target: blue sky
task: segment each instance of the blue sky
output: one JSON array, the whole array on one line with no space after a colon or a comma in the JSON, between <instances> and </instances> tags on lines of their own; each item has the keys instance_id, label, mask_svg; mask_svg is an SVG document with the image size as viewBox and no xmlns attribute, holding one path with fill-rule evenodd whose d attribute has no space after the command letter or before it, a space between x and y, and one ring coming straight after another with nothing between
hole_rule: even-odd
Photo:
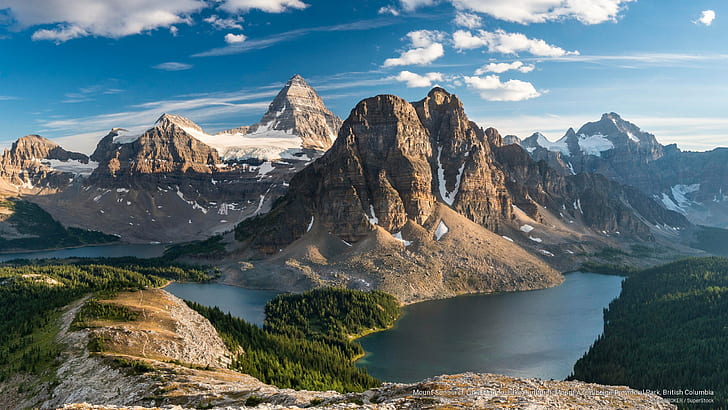
<instances>
[{"instance_id":1,"label":"blue sky","mask_svg":"<svg viewBox=\"0 0 728 410\"><path fill-rule=\"evenodd\" d=\"M331 110L344 118L359 100L382 92L419 100L437 83L460 96L472 120L524 138L537 130L556 140L565 130L599 118L602 113L613 111L656 135L662 143L677 143L682 149L701 150L728 145L728 69L728 4L722 0L365 0L355 1L291 0L0 0L0 144L34 132L58 141L68 148L87 151L112 127L145 130L164 111L188 116L210 132L256 123L279 88L292 74L301 74L318 90Z\"/></svg>"}]
</instances>

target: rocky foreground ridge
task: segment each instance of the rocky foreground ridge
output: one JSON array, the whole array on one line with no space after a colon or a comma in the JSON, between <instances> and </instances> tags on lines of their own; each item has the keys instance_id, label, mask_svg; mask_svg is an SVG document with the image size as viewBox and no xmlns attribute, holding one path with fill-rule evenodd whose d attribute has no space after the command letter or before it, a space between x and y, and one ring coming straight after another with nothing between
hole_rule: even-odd
<instances>
[{"instance_id":1,"label":"rocky foreground ridge","mask_svg":"<svg viewBox=\"0 0 728 410\"><path fill-rule=\"evenodd\" d=\"M661 398L622 387L605 386L578 382L566 382L516 378L498 375L470 373L440 376L413 384L385 383L382 387L359 393L296 391L263 384L255 378L225 369L225 363L230 354L208 321L186 306L184 302L161 289L120 294L113 302L141 312L140 320L132 322L96 323L92 330L71 330L70 324L83 301L77 302L68 307L62 317L63 323L58 339L66 346L57 375L59 384L44 385L38 390L25 392L25 396L16 394L18 387L7 382L0 385L0 404L4 408L22 408L35 406L45 409L166 409L223 408L295 409L302 408L338 409L466 408L491 409L509 408L670 409L675 408ZM89 353L89 339L100 336L106 341L101 353Z\"/></svg>"}]
</instances>

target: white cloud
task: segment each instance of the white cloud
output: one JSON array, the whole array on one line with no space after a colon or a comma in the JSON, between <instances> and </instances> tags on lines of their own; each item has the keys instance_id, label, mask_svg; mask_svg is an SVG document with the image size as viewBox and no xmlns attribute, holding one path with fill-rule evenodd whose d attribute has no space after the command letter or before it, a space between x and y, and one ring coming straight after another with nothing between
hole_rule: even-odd
<instances>
[{"instance_id":1,"label":"white cloud","mask_svg":"<svg viewBox=\"0 0 728 410\"><path fill-rule=\"evenodd\" d=\"M153 68L166 71L181 71L191 69L193 66L189 64L176 62L166 62L153 66Z\"/></svg>"},{"instance_id":2,"label":"white cloud","mask_svg":"<svg viewBox=\"0 0 728 410\"><path fill-rule=\"evenodd\" d=\"M0 10L9 9L10 16L22 27L31 27L39 25L55 25L55 27L37 30L33 35L33 40L48 40L60 42L89 35L116 38L183 23L190 23L189 15L207 7L207 3L202 0L39 0L32 1L24 0L0 0Z\"/></svg>"},{"instance_id":3,"label":"white cloud","mask_svg":"<svg viewBox=\"0 0 728 410\"><path fill-rule=\"evenodd\" d=\"M531 64L525 64L520 61L515 61L511 63L490 63L483 66L475 71L475 75L480 75L491 72L500 74L512 70L516 70L522 73L528 73L534 70L535 66Z\"/></svg>"},{"instance_id":4,"label":"white cloud","mask_svg":"<svg viewBox=\"0 0 728 410\"><path fill-rule=\"evenodd\" d=\"M474 36L470 31L462 30L457 30L453 35L453 42L456 49L462 50L479 48L488 45L484 38L478 36Z\"/></svg>"},{"instance_id":5,"label":"white cloud","mask_svg":"<svg viewBox=\"0 0 728 410\"><path fill-rule=\"evenodd\" d=\"M400 0L400 3L403 9L407 11L412 11L419 7L435 5L435 0Z\"/></svg>"},{"instance_id":6,"label":"white cloud","mask_svg":"<svg viewBox=\"0 0 728 410\"><path fill-rule=\"evenodd\" d=\"M328 32L351 31L369 30L375 28L387 26L395 24L394 19L385 17L368 20L364 20L327 26L322 26L298 29L283 32L264 37L246 41L241 44L230 45L221 48L217 48L202 52L193 55L193 57L203 57L229 55L243 53L248 51L268 48L282 42L294 40L315 32Z\"/></svg>"},{"instance_id":7,"label":"white cloud","mask_svg":"<svg viewBox=\"0 0 728 410\"><path fill-rule=\"evenodd\" d=\"M458 26L465 27L472 30L478 28L482 26L482 18L475 14L459 11L458 11L453 22Z\"/></svg>"},{"instance_id":8,"label":"white cloud","mask_svg":"<svg viewBox=\"0 0 728 410\"><path fill-rule=\"evenodd\" d=\"M698 24L702 24L706 26L710 26L716 17L716 15L715 11L711 10L706 10L701 12L701 17L693 23Z\"/></svg>"},{"instance_id":9,"label":"white cloud","mask_svg":"<svg viewBox=\"0 0 728 410\"><path fill-rule=\"evenodd\" d=\"M491 75L484 77L474 77L464 76L463 79L468 86L478 91L483 99L490 101L520 101L535 98L541 95L531 83L519 80L509 80L505 82L501 81L499 76L495 75Z\"/></svg>"},{"instance_id":10,"label":"white cloud","mask_svg":"<svg viewBox=\"0 0 728 410\"><path fill-rule=\"evenodd\" d=\"M244 42L247 38L244 34L237 34L229 33L224 36L224 41L228 44L239 44Z\"/></svg>"},{"instance_id":11,"label":"white cloud","mask_svg":"<svg viewBox=\"0 0 728 410\"><path fill-rule=\"evenodd\" d=\"M399 16L400 14L399 10L392 6L383 6L378 10L378 14L390 14L394 16Z\"/></svg>"},{"instance_id":12,"label":"white cloud","mask_svg":"<svg viewBox=\"0 0 728 410\"><path fill-rule=\"evenodd\" d=\"M175 26L170 26L169 28L170 34L174 37L176 37L178 33L179 29Z\"/></svg>"},{"instance_id":13,"label":"white cloud","mask_svg":"<svg viewBox=\"0 0 728 410\"><path fill-rule=\"evenodd\" d=\"M444 46L440 43L444 38L444 34L438 31L418 30L407 34L411 44L411 49L401 53L400 57L387 59L384 63L384 67L408 65L426 65L444 55Z\"/></svg>"},{"instance_id":14,"label":"white cloud","mask_svg":"<svg viewBox=\"0 0 728 410\"><path fill-rule=\"evenodd\" d=\"M402 71L397 76L393 77L398 81L407 83L407 87L411 88L424 87L430 87L434 81L443 81L443 77L442 73L432 72L421 75L408 71Z\"/></svg>"},{"instance_id":15,"label":"white cloud","mask_svg":"<svg viewBox=\"0 0 728 410\"><path fill-rule=\"evenodd\" d=\"M557 57L567 55L578 55L579 51L572 51L568 52L562 48L552 45L541 39L532 39L520 33L509 33L500 29L493 32L479 30L477 35L472 35L469 31L458 30L453 35L454 47L461 50L470 49L486 46L489 52L508 54L516 54L520 52L527 52L535 56L550 57Z\"/></svg>"},{"instance_id":16,"label":"white cloud","mask_svg":"<svg viewBox=\"0 0 728 410\"><path fill-rule=\"evenodd\" d=\"M246 12L252 9L257 9L265 12L274 13L279 13L284 12L290 9L304 9L309 5L299 0L224 0L224 1L220 8L231 13Z\"/></svg>"},{"instance_id":17,"label":"white cloud","mask_svg":"<svg viewBox=\"0 0 728 410\"><path fill-rule=\"evenodd\" d=\"M66 25L62 26L59 26L53 29L40 29L33 33L31 38L35 41L46 40L54 41L57 43L61 43L73 39L89 35L89 33L81 27L73 25Z\"/></svg>"},{"instance_id":18,"label":"white cloud","mask_svg":"<svg viewBox=\"0 0 728 410\"><path fill-rule=\"evenodd\" d=\"M235 29L242 30L243 28L241 24L239 24L243 22L243 19L239 17L231 18L222 18L217 15L211 15L203 20L215 28L219 30L226 29Z\"/></svg>"},{"instance_id":19,"label":"white cloud","mask_svg":"<svg viewBox=\"0 0 728 410\"><path fill-rule=\"evenodd\" d=\"M500 0L449 0L457 9L489 14L498 19L522 24L535 23L572 18L577 20L584 24L596 24L608 21L616 21L619 14L626 4L635 0L510 0L506 1Z\"/></svg>"}]
</instances>

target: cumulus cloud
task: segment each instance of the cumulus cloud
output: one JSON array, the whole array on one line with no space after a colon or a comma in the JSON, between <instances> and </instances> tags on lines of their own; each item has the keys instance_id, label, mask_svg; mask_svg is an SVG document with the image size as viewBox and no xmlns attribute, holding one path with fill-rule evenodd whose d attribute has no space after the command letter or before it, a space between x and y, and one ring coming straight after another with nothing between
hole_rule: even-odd
<instances>
[{"instance_id":1,"label":"cumulus cloud","mask_svg":"<svg viewBox=\"0 0 728 410\"><path fill-rule=\"evenodd\" d=\"M479 30L476 36L467 31L459 30L453 34L453 41L455 48L461 50L487 47L489 52L494 52L505 54L517 54L520 52L527 52L535 56L552 57L557 57L567 55L579 55L578 51L572 51L568 52L562 48L552 45L541 39L532 39L520 33L509 33L500 29L493 32Z\"/></svg>"},{"instance_id":2,"label":"cumulus cloud","mask_svg":"<svg viewBox=\"0 0 728 410\"><path fill-rule=\"evenodd\" d=\"M31 38L35 41L44 40L48 40L56 42L58 44L73 39L89 35L89 33L81 27L73 25L62 25L64 26L59 26L53 29L41 29L33 33Z\"/></svg>"},{"instance_id":3,"label":"cumulus cloud","mask_svg":"<svg viewBox=\"0 0 728 410\"><path fill-rule=\"evenodd\" d=\"M178 31L174 24L193 24L190 16L217 3L220 9L232 14L247 12L253 9L271 13L279 13L294 9L304 9L309 5L300 0L117 0L0 0L0 11L4 11L15 24L22 28L44 25L52 25L35 31L32 36L33 40L49 40L59 43L80 37L93 36L116 38L138 34L160 28L168 28L173 35ZM242 29L240 18L224 18L214 15L203 20L218 29Z\"/></svg>"},{"instance_id":4,"label":"cumulus cloud","mask_svg":"<svg viewBox=\"0 0 728 410\"><path fill-rule=\"evenodd\" d=\"M189 64L176 62L166 62L153 66L153 68L166 71L181 71L191 69L193 66Z\"/></svg>"},{"instance_id":5,"label":"cumulus cloud","mask_svg":"<svg viewBox=\"0 0 728 410\"><path fill-rule=\"evenodd\" d=\"M381 7L378 11L378 14L390 14L394 16L399 16L400 14L399 10L398 10L394 7L390 5L391 6L385 6Z\"/></svg>"},{"instance_id":6,"label":"cumulus cloud","mask_svg":"<svg viewBox=\"0 0 728 410\"><path fill-rule=\"evenodd\" d=\"M535 66L531 64L525 64L520 61L515 61L511 63L490 63L481 67L475 71L475 75L480 75L491 72L500 74L511 70L515 70L524 73L528 73L534 70Z\"/></svg>"},{"instance_id":7,"label":"cumulus cloud","mask_svg":"<svg viewBox=\"0 0 728 410\"><path fill-rule=\"evenodd\" d=\"M430 87L434 81L443 81L443 74L436 72L432 72L421 75L408 71L401 71L398 75L394 77L397 81L406 82L407 87L411 88L424 87Z\"/></svg>"},{"instance_id":8,"label":"cumulus cloud","mask_svg":"<svg viewBox=\"0 0 728 410\"><path fill-rule=\"evenodd\" d=\"M225 0L219 8L231 13L246 12L252 9L257 9L265 12L274 13L279 13L287 11L290 9L304 9L309 5L299 0Z\"/></svg>"},{"instance_id":9,"label":"cumulus cloud","mask_svg":"<svg viewBox=\"0 0 728 410\"><path fill-rule=\"evenodd\" d=\"M478 28L482 26L482 18L475 14L459 11L458 11L453 21L457 26L465 27L472 30Z\"/></svg>"},{"instance_id":10,"label":"cumulus cloud","mask_svg":"<svg viewBox=\"0 0 728 410\"><path fill-rule=\"evenodd\" d=\"M408 65L426 65L444 55L444 48L441 42L444 40L444 34L438 31L422 30L407 33L412 48L401 53L400 57L394 58L386 59L384 63L384 67Z\"/></svg>"},{"instance_id":11,"label":"cumulus cloud","mask_svg":"<svg viewBox=\"0 0 728 410\"><path fill-rule=\"evenodd\" d=\"M489 75L485 77L469 76L464 76L463 79L468 87L477 90L482 98L489 101L521 101L539 97L541 94L531 83L519 80L510 80L502 82L499 76L495 75Z\"/></svg>"},{"instance_id":12,"label":"cumulus cloud","mask_svg":"<svg viewBox=\"0 0 728 410\"><path fill-rule=\"evenodd\" d=\"M243 22L243 19L239 17L233 18L222 18L217 15L212 15L202 20L219 30L226 29L235 29L242 30L243 28L241 24L239 24Z\"/></svg>"},{"instance_id":13,"label":"cumulus cloud","mask_svg":"<svg viewBox=\"0 0 728 410\"><path fill-rule=\"evenodd\" d=\"M224 36L224 41L228 44L239 44L244 42L247 38L244 34L237 34L229 33Z\"/></svg>"},{"instance_id":14,"label":"cumulus cloud","mask_svg":"<svg viewBox=\"0 0 728 410\"><path fill-rule=\"evenodd\" d=\"M571 18L575 19L585 24L596 24L608 21L616 21L621 10L625 8L626 4L635 0L496 0L446 0L460 10L469 11L488 14L498 19L522 24L535 23ZM428 6L436 3L431 0L400 0L404 9L412 10L422 6Z\"/></svg>"},{"instance_id":15,"label":"cumulus cloud","mask_svg":"<svg viewBox=\"0 0 728 410\"><path fill-rule=\"evenodd\" d=\"M204 0L75 0L71 1L63 0L0 0L0 10L4 9L20 27L31 27L39 25L56 25L54 27L37 30L33 35L33 40L49 40L59 42L90 35L117 38L159 28L168 28L175 24L190 22L189 15L208 6Z\"/></svg>"},{"instance_id":16,"label":"cumulus cloud","mask_svg":"<svg viewBox=\"0 0 728 410\"><path fill-rule=\"evenodd\" d=\"M435 4L435 0L400 0L401 7L407 11L412 11L419 7L426 6L430 6Z\"/></svg>"},{"instance_id":17,"label":"cumulus cloud","mask_svg":"<svg viewBox=\"0 0 728 410\"><path fill-rule=\"evenodd\" d=\"M715 11L711 10L704 10L706 11L702 11L700 18L693 23L698 24L702 24L706 26L710 26L714 20L716 16L716 15Z\"/></svg>"}]
</instances>

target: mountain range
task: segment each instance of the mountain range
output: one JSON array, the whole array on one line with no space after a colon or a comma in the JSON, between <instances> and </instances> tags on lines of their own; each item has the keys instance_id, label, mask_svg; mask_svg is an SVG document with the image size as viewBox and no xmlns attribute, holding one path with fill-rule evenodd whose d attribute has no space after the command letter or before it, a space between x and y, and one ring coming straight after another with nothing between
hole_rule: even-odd
<instances>
[{"instance_id":1,"label":"mountain range","mask_svg":"<svg viewBox=\"0 0 728 410\"><path fill-rule=\"evenodd\" d=\"M654 136L610 113L553 143L538 133L523 140L471 122L459 97L437 86L421 101L409 102L389 94L363 99L343 122L328 110L314 89L296 74L278 93L259 123L210 135L188 118L165 113L141 136L116 127L100 140L92 156L70 152L39 136L24 136L3 153L0 186L5 196L20 196L39 205L64 225L101 231L129 242L185 242L220 235L225 252L216 256L227 282L253 287L299 290L324 285L386 290L406 302L451 296L464 293L534 289L560 284L560 271L576 270L586 262L642 266L656 263L672 255L701 255L694 242L706 218L715 222L724 204L722 178L708 175L704 162L718 162L723 150L700 153L683 153L674 146L661 146Z\"/></svg>"},{"instance_id":2,"label":"mountain range","mask_svg":"<svg viewBox=\"0 0 728 410\"><path fill-rule=\"evenodd\" d=\"M211 135L189 119L178 115L164 114L142 135L134 135L122 128L114 128L100 140L92 156L67 152L54 143L39 136L22 137L4 154L0 176L0 190L5 195L19 195L40 205L63 224L112 233L130 242L171 242L188 241L230 230L241 220L268 210L272 202L286 191L287 183L291 176L321 155L329 146L342 121L325 107L320 97L300 76L293 76L280 91L259 123Z\"/></svg>"},{"instance_id":3,"label":"mountain range","mask_svg":"<svg viewBox=\"0 0 728 410\"><path fill-rule=\"evenodd\" d=\"M543 160L563 175L585 172L602 174L613 180L636 188L660 202L665 208L683 214L693 223L723 228L728 227L728 194L728 159L728 148L718 148L705 152L683 152L674 144L665 146L659 143L654 135L643 131L634 124L624 120L617 113L606 113L598 121L585 124L577 132L570 128L563 137L553 143L537 132L522 141L515 139L511 142L519 143L537 160Z\"/></svg>"}]
</instances>

